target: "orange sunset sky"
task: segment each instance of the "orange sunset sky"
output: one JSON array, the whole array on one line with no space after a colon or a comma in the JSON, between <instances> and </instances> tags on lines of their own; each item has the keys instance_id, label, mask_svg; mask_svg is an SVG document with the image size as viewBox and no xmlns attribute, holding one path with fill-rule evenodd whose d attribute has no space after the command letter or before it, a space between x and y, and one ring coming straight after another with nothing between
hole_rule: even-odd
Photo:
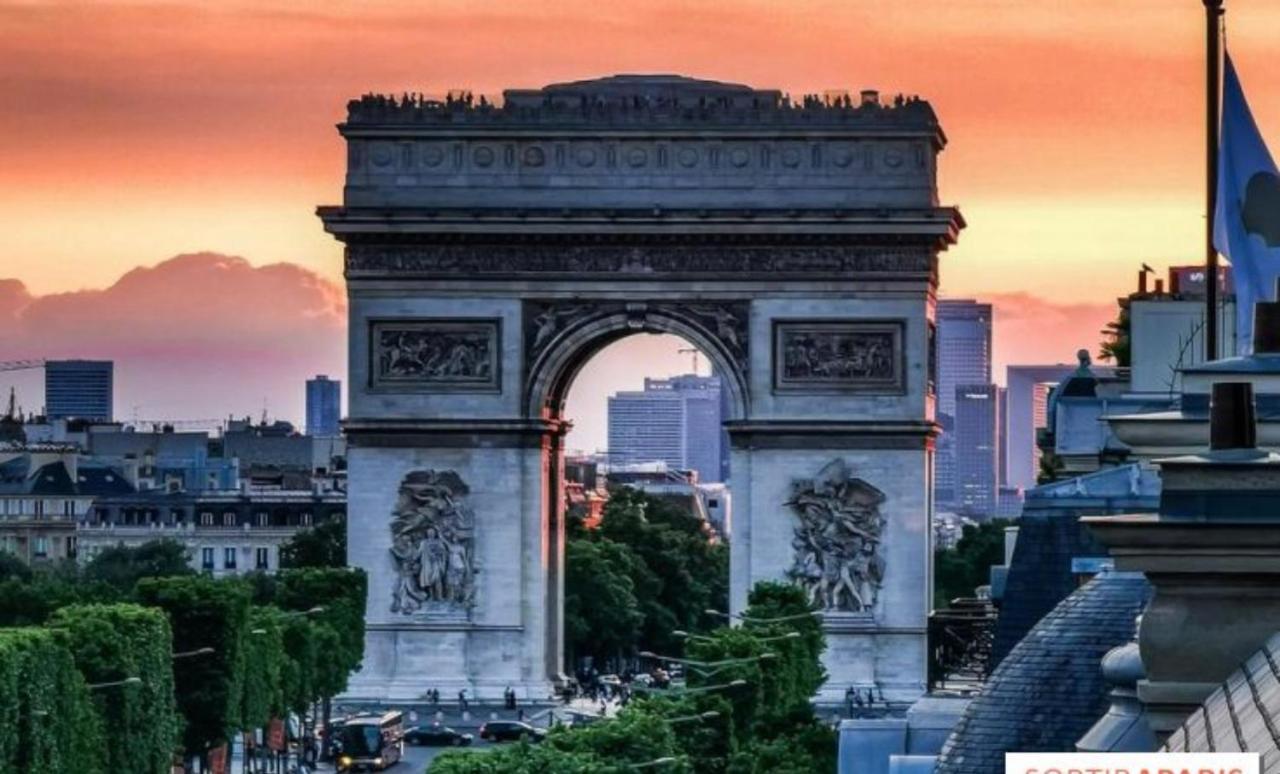
<instances>
[{"instance_id":1,"label":"orange sunset sky","mask_svg":"<svg viewBox=\"0 0 1280 774\"><path fill-rule=\"evenodd\" d=\"M286 418L301 417L301 380L311 371L342 373L345 344L340 251L313 216L316 204L339 202L344 153L335 128L350 97L369 91L484 92L622 72L672 72L800 92L862 87L920 95L933 103L951 142L941 158L941 199L961 207L970 225L944 260L942 293L987 298L997 303L997 363L1068 360L1078 346L1091 346L1142 261L1156 266L1201 261L1203 146L1203 11L1199 0L866 0L547 2L212 0L49 2L0 2L0 204L6 241L0 279L0 319L8 323L0 357L104 355L119 359L117 411L154 416L259 412L264 403ZM1227 0L1228 43L1265 137L1280 137L1280 0ZM673 371L671 347L634 344L664 360L655 370Z\"/></svg>"}]
</instances>

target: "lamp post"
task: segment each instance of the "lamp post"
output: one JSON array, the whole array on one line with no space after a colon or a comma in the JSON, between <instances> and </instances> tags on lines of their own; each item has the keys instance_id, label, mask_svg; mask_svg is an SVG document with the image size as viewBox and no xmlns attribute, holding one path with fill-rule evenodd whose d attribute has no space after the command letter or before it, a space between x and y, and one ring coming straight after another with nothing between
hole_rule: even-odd
<instances>
[{"instance_id":1,"label":"lamp post","mask_svg":"<svg viewBox=\"0 0 1280 774\"><path fill-rule=\"evenodd\" d=\"M728 620L737 619L745 623L764 624L781 623L798 620L805 620L822 616L821 612L817 611L769 618L754 617L739 613L732 614L709 608L703 612L708 615L722 618Z\"/></svg>"},{"instance_id":2,"label":"lamp post","mask_svg":"<svg viewBox=\"0 0 1280 774\"><path fill-rule=\"evenodd\" d=\"M727 683L693 688L675 689L660 689L636 686L633 690L644 693L660 693L667 696L681 696L713 692L719 690L723 690L742 687L748 684L745 679L737 679Z\"/></svg>"},{"instance_id":3,"label":"lamp post","mask_svg":"<svg viewBox=\"0 0 1280 774\"><path fill-rule=\"evenodd\" d=\"M88 690L96 690L119 686L132 685L138 685L143 682L141 678L136 676L132 676L120 680L91 684L86 685Z\"/></svg>"},{"instance_id":4,"label":"lamp post","mask_svg":"<svg viewBox=\"0 0 1280 774\"><path fill-rule=\"evenodd\" d=\"M628 765L628 768L635 770L651 768L668 765L677 762L677 757L666 756L650 761Z\"/></svg>"},{"instance_id":5,"label":"lamp post","mask_svg":"<svg viewBox=\"0 0 1280 774\"><path fill-rule=\"evenodd\" d=\"M177 660L187 658L197 657L206 655L210 655L216 652L214 648L210 647L204 647L193 650L171 654L171 660Z\"/></svg>"},{"instance_id":6,"label":"lamp post","mask_svg":"<svg viewBox=\"0 0 1280 774\"><path fill-rule=\"evenodd\" d=\"M1206 214L1205 244L1206 290L1205 361L1215 360L1219 356L1218 343L1218 255L1213 240L1218 174L1220 71L1220 20L1224 13L1224 0L1202 0L1206 16Z\"/></svg>"}]
</instances>

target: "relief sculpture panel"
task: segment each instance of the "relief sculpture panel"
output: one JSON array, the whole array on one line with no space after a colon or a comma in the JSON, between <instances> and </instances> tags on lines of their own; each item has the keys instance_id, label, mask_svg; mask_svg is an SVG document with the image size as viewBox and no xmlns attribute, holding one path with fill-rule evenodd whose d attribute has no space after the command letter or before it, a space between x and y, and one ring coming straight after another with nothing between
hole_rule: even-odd
<instances>
[{"instance_id":1,"label":"relief sculpture panel","mask_svg":"<svg viewBox=\"0 0 1280 774\"><path fill-rule=\"evenodd\" d=\"M390 553L396 572L395 586L392 592L391 612L407 616L416 614L437 615L466 615L475 602L474 514L465 499L470 489L455 471L422 470L408 473L401 483L390 526L392 538Z\"/></svg>"},{"instance_id":2,"label":"relief sculpture panel","mask_svg":"<svg viewBox=\"0 0 1280 774\"><path fill-rule=\"evenodd\" d=\"M378 389L431 392L466 391L491 392L500 390L500 321L493 320L375 320L371 325L370 368L371 388Z\"/></svg>"},{"instance_id":3,"label":"relief sculpture panel","mask_svg":"<svg viewBox=\"0 0 1280 774\"><path fill-rule=\"evenodd\" d=\"M774 389L783 392L900 394L905 391L904 373L903 326L902 321L825 320L821 321L776 321L774 325Z\"/></svg>"},{"instance_id":4,"label":"relief sculpture panel","mask_svg":"<svg viewBox=\"0 0 1280 774\"><path fill-rule=\"evenodd\" d=\"M794 561L786 575L805 590L811 603L827 612L870 613L875 607L886 569L881 546L886 520L879 510L886 498L879 489L853 474L845 460L837 459L826 465L813 479L794 480L791 497L786 504L798 519L793 538Z\"/></svg>"}]
</instances>

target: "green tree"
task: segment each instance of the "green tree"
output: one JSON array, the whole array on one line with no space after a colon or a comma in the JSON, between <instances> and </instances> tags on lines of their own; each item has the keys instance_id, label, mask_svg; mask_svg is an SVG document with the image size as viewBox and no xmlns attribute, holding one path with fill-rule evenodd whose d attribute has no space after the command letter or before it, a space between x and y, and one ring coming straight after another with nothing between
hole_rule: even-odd
<instances>
[{"instance_id":1,"label":"green tree","mask_svg":"<svg viewBox=\"0 0 1280 774\"><path fill-rule=\"evenodd\" d=\"M567 541L565 562L566 566L564 617L564 632L570 664L582 656L591 656L601 662L634 649L645 618L637 601L632 576L644 568L637 566L639 559L625 546L606 539L592 540L577 539Z\"/></svg>"},{"instance_id":2,"label":"green tree","mask_svg":"<svg viewBox=\"0 0 1280 774\"><path fill-rule=\"evenodd\" d=\"M0 581L13 579L22 582L29 582L32 578L32 569L21 558L8 551L0 551Z\"/></svg>"},{"instance_id":3,"label":"green tree","mask_svg":"<svg viewBox=\"0 0 1280 774\"><path fill-rule=\"evenodd\" d=\"M39 772L50 774L97 774L106 772L102 727L91 703L88 686L76 667L64 634L52 630L32 628L0 629L0 771ZM120 685L101 690L136 691L141 686Z\"/></svg>"},{"instance_id":4,"label":"green tree","mask_svg":"<svg viewBox=\"0 0 1280 774\"><path fill-rule=\"evenodd\" d=\"M160 539L146 542L136 547L126 546L122 544L102 550L85 566L82 575L86 581L103 583L122 593L130 593L140 578L149 578L193 575L186 547L181 543L171 539Z\"/></svg>"},{"instance_id":5,"label":"green tree","mask_svg":"<svg viewBox=\"0 0 1280 774\"><path fill-rule=\"evenodd\" d=\"M226 742L228 732L240 728L245 664L245 641L249 618L250 592L246 585L237 581L216 580L205 576L190 577L144 578L137 583L137 596L142 603L162 609L168 616L173 635L173 649L178 652L188 652L211 647L214 652L205 657L180 659L174 663L176 694L185 723L183 745L188 757L197 755L206 760L208 751Z\"/></svg>"},{"instance_id":6,"label":"green tree","mask_svg":"<svg viewBox=\"0 0 1280 774\"><path fill-rule=\"evenodd\" d=\"M245 677L243 684L241 717L243 730L265 728L272 718L282 716L284 708L283 675L285 657L284 640L284 619L281 611L272 607L251 606L248 619L249 635L245 641Z\"/></svg>"},{"instance_id":7,"label":"green tree","mask_svg":"<svg viewBox=\"0 0 1280 774\"><path fill-rule=\"evenodd\" d=\"M705 524L695 516L667 501L627 487L612 490L599 528L586 539L605 539L628 547L640 561L632 565L631 574L635 596L645 620L636 646L677 654L684 643L670 633L674 630L694 630L714 623L704 612L709 608L722 609L727 603L728 579L728 547L714 541Z\"/></svg>"},{"instance_id":8,"label":"green tree","mask_svg":"<svg viewBox=\"0 0 1280 774\"><path fill-rule=\"evenodd\" d=\"M136 676L143 680L140 686L94 692L93 701L104 732L107 771L145 774L167 774L171 769L172 757L177 745L179 720L175 706L172 652L172 638L168 620L162 611L131 604L75 605L60 609L52 617L48 625L65 633L78 670L89 683L109 683Z\"/></svg>"},{"instance_id":9,"label":"green tree","mask_svg":"<svg viewBox=\"0 0 1280 774\"><path fill-rule=\"evenodd\" d=\"M935 584L934 593L934 604L936 608L948 607L953 599L972 597L977 587L988 583L990 566L1002 564L1004 556L1004 528L1010 524L1008 520L996 519L975 525L965 525L961 537L954 548L935 551L934 561Z\"/></svg>"},{"instance_id":10,"label":"green tree","mask_svg":"<svg viewBox=\"0 0 1280 774\"><path fill-rule=\"evenodd\" d=\"M1117 318L1107 324L1102 333L1106 337L1100 346L1100 354L1102 359L1109 360L1119 367L1127 367L1131 365L1130 311L1128 299L1122 299L1119 304Z\"/></svg>"},{"instance_id":11,"label":"green tree","mask_svg":"<svg viewBox=\"0 0 1280 774\"><path fill-rule=\"evenodd\" d=\"M324 567L338 568L346 566L347 535L345 518L335 516L311 528L299 530L286 542L280 548L280 567L285 568Z\"/></svg>"}]
</instances>

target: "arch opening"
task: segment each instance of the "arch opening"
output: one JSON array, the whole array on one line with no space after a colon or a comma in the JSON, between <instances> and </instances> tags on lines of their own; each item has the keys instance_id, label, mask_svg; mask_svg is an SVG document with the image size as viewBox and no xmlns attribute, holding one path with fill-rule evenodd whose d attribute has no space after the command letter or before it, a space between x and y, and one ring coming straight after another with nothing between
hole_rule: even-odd
<instances>
[{"instance_id":1,"label":"arch opening","mask_svg":"<svg viewBox=\"0 0 1280 774\"><path fill-rule=\"evenodd\" d=\"M589 685L600 675L652 667L637 658L641 651L679 654L684 642L674 631L698 631L715 623L706 617L707 608L723 609L728 605L730 504L728 438L722 423L743 408L732 404L739 396L711 353L683 336L613 327L579 343L573 355L560 361L560 372L543 404L544 416L564 420L565 430L545 469L550 524L561 526L560 561L553 563L552 603L549 607L548 657L558 659L559 671ZM633 629L617 625L628 609L634 611ZM673 562L686 570L677 580L669 569ZM646 516L638 523L630 519L638 511ZM658 548L676 556L654 556Z\"/></svg>"}]
</instances>

